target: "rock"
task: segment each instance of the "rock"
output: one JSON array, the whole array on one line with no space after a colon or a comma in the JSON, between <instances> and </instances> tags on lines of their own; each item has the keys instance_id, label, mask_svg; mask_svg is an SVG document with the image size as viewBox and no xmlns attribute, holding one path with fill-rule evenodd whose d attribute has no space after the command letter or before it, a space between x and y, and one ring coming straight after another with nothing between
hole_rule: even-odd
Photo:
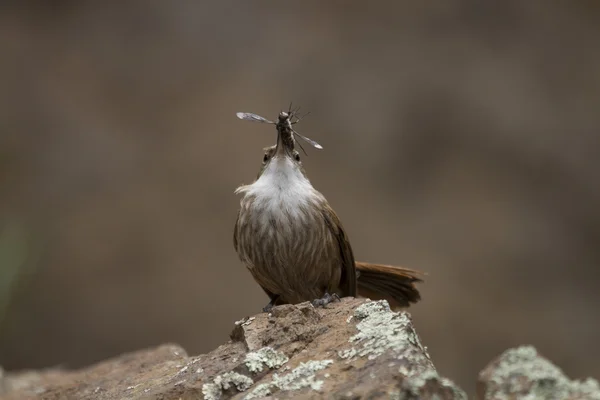
<instances>
[{"instance_id":1,"label":"rock","mask_svg":"<svg viewBox=\"0 0 600 400\"><path fill-rule=\"evenodd\" d=\"M1 399L77 399L82 398L105 399L204 399L208 400L231 399L310 399L319 398L348 399L466 399L465 393L449 380L438 375L430 358L413 328L409 313L393 312L385 301L346 298L318 310L308 303L275 307L270 314L262 313L237 322L229 342L206 354L190 358L178 345L167 345L154 349L127 354L77 371L55 370L7 374L0 381Z\"/></svg>"},{"instance_id":2,"label":"rock","mask_svg":"<svg viewBox=\"0 0 600 400\"><path fill-rule=\"evenodd\" d=\"M143 398L143 393L150 393L156 389L170 387L172 379L189 359L185 351L177 345L164 345L154 349L125 354L117 358L105 361L77 371L68 371L57 369L38 371L28 371L16 373L7 373L0 382L0 399L4 400L29 399L78 399L82 398L103 399L130 399Z\"/></svg>"},{"instance_id":3,"label":"rock","mask_svg":"<svg viewBox=\"0 0 600 400\"><path fill-rule=\"evenodd\" d=\"M530 346L524 346L507 350L485 368L480 374L477 388L478 398L487 400L498 399L531 399L566 400L571 399L600 400L600 386L596 380L589 378L583 381L571 380L565 376L563 372L549 361L538 354L535 348Z\"/></svg>"}]
</instances>

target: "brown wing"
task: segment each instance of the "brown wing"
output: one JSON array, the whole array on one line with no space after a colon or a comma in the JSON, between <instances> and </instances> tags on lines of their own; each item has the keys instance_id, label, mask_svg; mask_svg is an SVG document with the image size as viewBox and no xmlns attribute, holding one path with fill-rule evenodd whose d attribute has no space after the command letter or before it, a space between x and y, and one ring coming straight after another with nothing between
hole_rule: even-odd
<instances>
[{"instance_id":1,"label":"brown wing","mask_svg":"<svg viewBox=\"0 0 600 400\"><path fill-rule=\"evenodd\" d=\"M354 258L350 243L347 238L344 230L338 217L328 204L324 204L322 212L327 225L337 242L339 249L341 261L341 276L339 286L339 288L343 296L351 296L356 297L356 274Z\"/></svg>"},{"instance_id":2,"label":"brown wing","mask_svg":"<svg viewBox=\"0 0 600 400\"><path fill-rule=\"evenodd\" d=\"M362 262L356 261L358 293L361 297L367 297L375 300L380 299L384 299L388 301L392 307L405 307L420 300L420 294L414 283L422 282L422 277L424 273L410 269L400 267Z\"/></svg>"}]
</instances>

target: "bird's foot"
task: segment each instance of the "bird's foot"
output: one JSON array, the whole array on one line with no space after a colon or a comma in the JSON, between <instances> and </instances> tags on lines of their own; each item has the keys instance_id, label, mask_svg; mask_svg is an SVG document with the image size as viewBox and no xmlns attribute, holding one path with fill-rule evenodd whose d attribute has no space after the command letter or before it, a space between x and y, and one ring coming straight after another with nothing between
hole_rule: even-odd
<instances>
[{"instance_id":1,"label":"bird's foot","mask_svg":"<svg viewBox=\"0 0 600 400\"><path fill-rule=\"evenodd\" d=\"M279 295L274 295L276 296L273 296L268 304L264 307L263 307L262 311L266 313L270 313L279 298Z\"/></svg>"},{"instance_id":2,"label":"bird's foot","mask_svg":"<svg viewBox=\"0 0 600 400\"><path fill-rule=\"evenodd\" d=\"M326 291L322 298L316 299L312 301L312 305L315 307L324 307L328 304L335 301L340 301L340 297L335 293L334 294L330 294Z\"/></svg>"}]
</instances>

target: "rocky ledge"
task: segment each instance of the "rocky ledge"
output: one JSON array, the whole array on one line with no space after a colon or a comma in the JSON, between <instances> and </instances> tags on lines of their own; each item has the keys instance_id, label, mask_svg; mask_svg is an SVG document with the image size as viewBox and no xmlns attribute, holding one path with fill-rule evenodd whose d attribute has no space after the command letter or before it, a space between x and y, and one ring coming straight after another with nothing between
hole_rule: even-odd
<instances>
[{"instance_id":1,"label":"rocky ledge","mask_svg":"<svg viewBox=\"0 0 600 400\"><path fill-rule=\"evenodd\" d=\"M270 314L261 314L238 321L231 334L231 340L209 353L191 357L178 345L164 345L157 348L128 354L76 371L50 370L0 374L0 399L207 399L341 399L467 399L466 394L451 381L439 375L413 327L408 312L392 312L386 302L347 298L318 310L308 303L275 307ZM569 380L559 369L538 355L531 346L506 351L480 374L478 385L478 397L482 399L550 398L555 399L600 399L600 389L597 382L591 379L582 382Z\"/></svg>"}]
</instances>

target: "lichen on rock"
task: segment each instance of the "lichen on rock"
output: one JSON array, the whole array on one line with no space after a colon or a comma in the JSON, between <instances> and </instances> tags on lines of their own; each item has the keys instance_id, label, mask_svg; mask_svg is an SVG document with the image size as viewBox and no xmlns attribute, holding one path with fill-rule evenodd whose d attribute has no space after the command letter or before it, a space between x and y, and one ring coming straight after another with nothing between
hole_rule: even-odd
<instances>
[{"instance_id":1,"label":"lichen on rock","mask_svg":"<svg viewBox=\"0 0 600 400\"><path fill-rule=\"evenodd\" d=\"M467 400L467 396L465 392L456 385L455 383L448 379L440 376L435 370L432 369L417 375L408 376L402 383L402 387L405 395L415 396L415 398L420 398L420 396L425 390L426 385L433 381L441 390L447 390L452 396L448 398L459 400Z\"/></svg>"},{"instance_id":2,"label":"lichen on rock","mask_svg":"<svg viewBox=\"0 0 600 400\"><path fill-rule=\"evenodd\" d=\"M58 369L17 373L7 372L0 380L0 392L3 400L16 400L41 398L74 398L170 400L203 398L207 400L301 399L328 398L343 400L370 399L411 399L464 400L466 394L451 381L439 375L415 331L409 313L392 311L387 302L345 298L324 308L315 309L310 303L275 307L271 315L263 313L246 318L235 327L232 340L205 354L189 357L181 347L171 344L119 356L82 369L70 371ZM563 399L567 400L600 399L600 386L593 378L581 381L569 380L561 370L539 355L533 347L527 346L507 351L491 363L479 376L478 399Z\"/></svg>"},{"instance_id":3,"label":"lichen on rock","mask_svg":"<svg viewBox=\"0 0 600 400\"><path fill-rule=\"evenodd\" d=\"M345 350L339 353L340 357L345 358L350 358L357 355L361 357L366 356L371 360L389 351L400 352L411 345L417 347L429 358L416 333L413 331L411 322L407 313L403 312L392 312L387 301L382 300L380 301L369 301L356 308L353 317L359 321L356 326L358 333L353 336L349 339L350 342L360 344L360 348L352 350L352 349Z\"/></svg>"},{"instance_id":4,"label":"lichen on rock","mask_svg":"<svg viewBox=\"0 0 600 400\"><path fill-rule=\"evenodd\" d=\"M263 371L263 365L270 369L279 368L289 360L287 356L283 353L275 350L270 347L264 347L254 352L246 353L245 364L250 371L254 373Z\"/></svg>"},{"instance_id":5,"label":"lichen on rock","mask_svg":"<svg viewBox=\"0 0 600 400\"><path fill-rule=\"evenodd\" d=\"M284 391L291 391L298 390L310 387L312 390L320 391L324 382L316 379L316 372L324 369L333 364L333 360L324 360L316 361L312 360L301 364L290 372L284 375L273 374L272 381L267 383L260 384L244 398L247 400L257 399L267 396L277 390Z\"/></svg>"},{"instance_id":6,"label":"lichen on rock","mask_svg":"<svg viewBox=\"0 0 600 400\"><path fill-rule=\"evenodd\" d=\"M520 346L506 351L481 372L479 379L484 388L483 398L487 399L496 399L505 396L518 396L523 399L542 399L555 400L573 398L583 398L591 400L600 400L600 386L597 380L589 378L585 380L571 380L564 374L562 370L540 355L533 346Z\"/></svg>"},{"instance_id":7,"label":"lichen on rock","mask_svg":"<svg viewBox=\"0 0 600 400\"><path fill-rule=\"evenodd\" d=\"M254 383L252 379L236 372L228 372L215 377L212 383L203 384L202 392L206 400L217 400L221 398L223 391L229 390L230 388L235 387L237 391L242 392L249 389Z\"/></svg>"}]
</instances>

